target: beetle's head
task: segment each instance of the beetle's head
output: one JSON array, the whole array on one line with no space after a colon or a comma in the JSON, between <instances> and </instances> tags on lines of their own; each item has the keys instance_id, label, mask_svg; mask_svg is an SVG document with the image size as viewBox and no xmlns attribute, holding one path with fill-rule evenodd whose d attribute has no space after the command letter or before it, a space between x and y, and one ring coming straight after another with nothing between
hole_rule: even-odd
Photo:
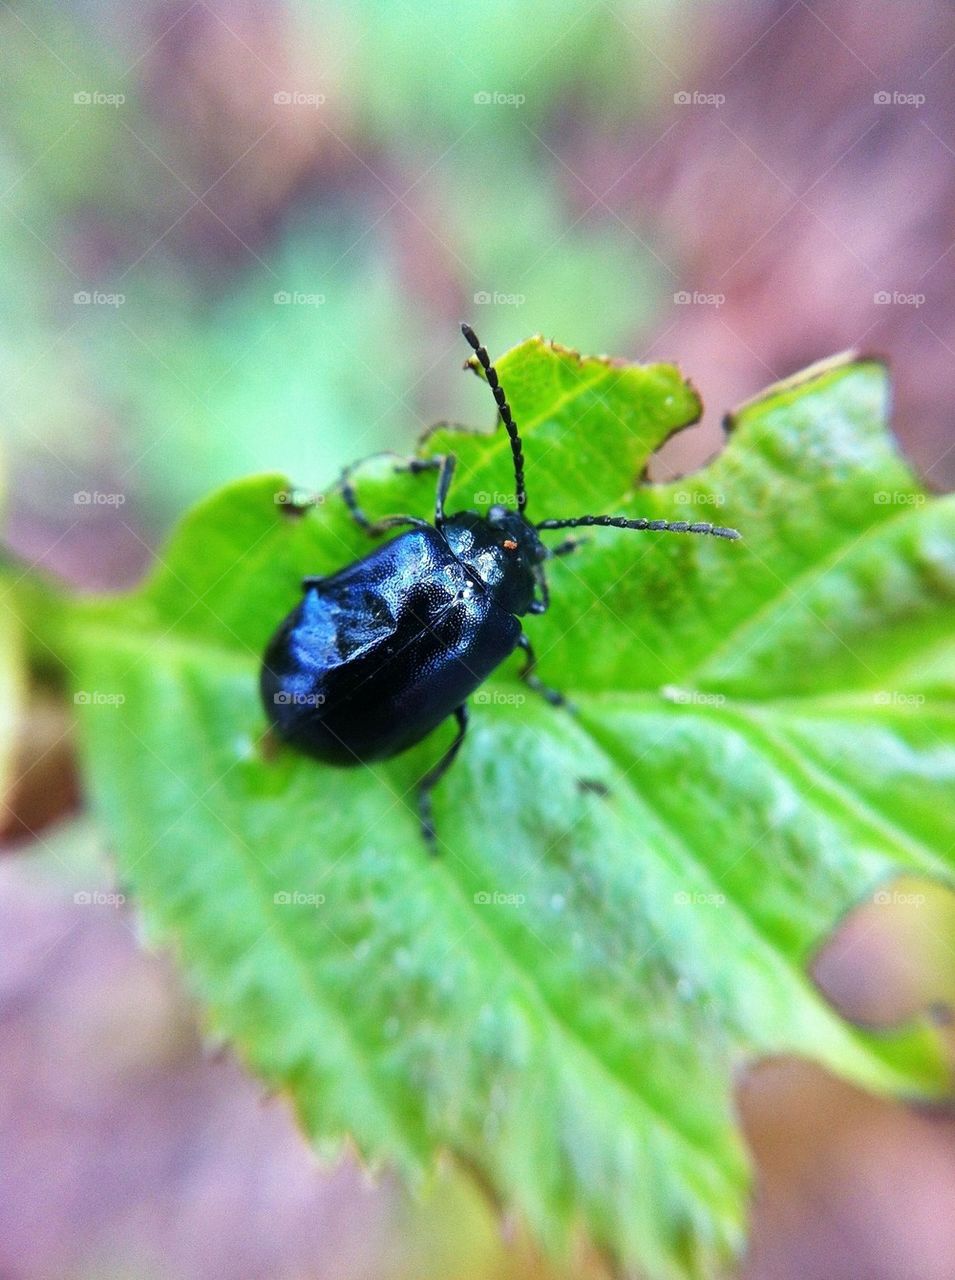
<instances>
[{"instance_id":1,"label":"beetle's head","mask_svg":"<svg viewBox=\"0 0 955 1280\"><path fill-rule=\"evenodd\" d=\"M508 557L513 556L530 567L540 564L546 557L548 553L535 528L522 514L515 510L502 505L495 504L489 508L486 519L489 525L500 534L499 544Z\"/></svg>"}]
</instances>

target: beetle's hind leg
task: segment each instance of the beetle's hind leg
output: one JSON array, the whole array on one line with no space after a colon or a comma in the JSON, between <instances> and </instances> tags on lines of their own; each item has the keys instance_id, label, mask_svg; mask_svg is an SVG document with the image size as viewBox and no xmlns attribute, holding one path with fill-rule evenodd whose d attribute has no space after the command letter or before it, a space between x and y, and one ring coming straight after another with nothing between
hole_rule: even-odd
<instances>
[{"instance_id":1,"label":"beetle's hind leg","mask_svg":"<svg viewBox=\"0 0 955 1280\"><path fill-rule=\"evenodd\" d=\"M434 856L438 853L436 834L434 825L431 798L431 793L453 762L464 739L468 723L468 713L466 704L461 704L454 713L458 725L456 736L446 752L433 768L420 780L418 790L418 804L422 835L429 853Z\"/></svg>"},{"instance_id":2,"label":"beetle's hind leg","mask_svg":"<svg viewBox=\"0 0 955 1280\"><path fill-rule=\"evenodd\" d=\"M547 700L552 706L565 706L569 708L570 704L563 694L542 682L536 674L537 659L533 649L526 635L523 631L518 641L518 647L525 653L526 661L519 674L528 686Z\"/></svg>"}]
</instances>

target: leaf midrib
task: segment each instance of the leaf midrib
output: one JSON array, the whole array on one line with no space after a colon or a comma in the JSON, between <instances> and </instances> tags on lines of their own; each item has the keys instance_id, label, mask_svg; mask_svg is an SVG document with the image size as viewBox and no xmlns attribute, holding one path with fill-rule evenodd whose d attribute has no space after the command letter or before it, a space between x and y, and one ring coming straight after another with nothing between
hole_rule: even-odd
<instances>
[{"instance_id":1,"label":"leaf midrib","mask_svg":"<svg viewBox=\"0 0 955 1280\"><path fill-rule=\"evenodd\" d=\"M547 409L534 417L522 419L518 425L525 445L539 426L550 419L558 412L604 381L611 373L616 372L621 376L636 373L635 369L625 369L616 370L608 366L602 366L595 377L579 383L548 404ZM492 460L510 450L510 439L498 421L488 443L477 456L455 479L452 491L462 483L473 478L474 474L490 464ZM674 427L674 431L681 429L679 425Z\"/></svg>"}]
</instances>

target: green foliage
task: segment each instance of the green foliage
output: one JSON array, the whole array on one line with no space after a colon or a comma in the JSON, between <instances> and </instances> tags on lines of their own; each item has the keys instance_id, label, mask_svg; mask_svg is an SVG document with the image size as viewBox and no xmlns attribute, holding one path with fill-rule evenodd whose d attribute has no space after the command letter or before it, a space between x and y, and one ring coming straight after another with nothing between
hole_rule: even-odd
<instances>
[{"instance_id":1,"label":"green foliage","mask_svg":"<svg viewBox=\"0 0 955 1280\"><path fill-rule=\"evenodd\" d=\"M6 802L14 782L15 760L18 727L24 696L24 682L19 622L10 610L0 628L0 801ZM0 583L0 594L5 594L10 590L6 583Z\"/></svg>"},{"instance_id":2,"label":"green foliage","mask_svg":"<svg viewBox=\"0 0 955 1280\"><path fill-rule=\"evenodd\" d=\"M335 494L300 518L275 499L286 480L256 477L221 490L185 519L143 590L127 598L75 608L65 630L69 662L89 696L83 734L94 795L154 941L174 945L215 1032L231 1038L257 1074L291 1094L307 1133L328 1153L349 1133L368 1159L393 1161L414 1178L446 1147L480 1172L553 1248L581 1226L619 1258L657 1276L703 1275L741 1243L748 1167L731 1106L732 1070L757 1054L799 1052L873 1088L936 1092L944 1079L936 1044L925 1026L877 1039L842 1023L807 979L806 962L842 912L901 867L949 876L955 836L951 610L955 584L955 504L926 500L886 435L886 372L870 361L825 366L740 411L725 452L703 472L664 487L639 481L650 452L699 411L696 395L671 366L625 367L530 340L501 359L499 368L525 437L533 517L605 512L733 523L745 532L743 543L604 530L551 568L552 612L528 621L545 680L573 694L576 717L525 697L514 660L475 698L471 735L435 799L443 857L425 858L414 812L414 781L445 745L450 728L395 761L340 772L265 746L255 678L268 634L296 600L302 574L329 572L368 548ZM487 501L513 488L505 437L441 428L422 447L459 455L450 509ZM373 459L356 478L369 512L430 511L433 484Z\"/></svg>"},{"instance_id":3,"label":"green foliage","mask_svg":"<svg viewBox=\"0 0 955 1280\"><path fill-rule=\"evenodd\" d=\"M25 699L25 679L21 623L19 615L12 606L19 575L8 572L5 565L0 562L0 597L5 607L0 629L0 803L4 804L0 825L5 825L9 811L8 802L15 780L15 760L20 717Z\"/></svg>"}]
</instances>

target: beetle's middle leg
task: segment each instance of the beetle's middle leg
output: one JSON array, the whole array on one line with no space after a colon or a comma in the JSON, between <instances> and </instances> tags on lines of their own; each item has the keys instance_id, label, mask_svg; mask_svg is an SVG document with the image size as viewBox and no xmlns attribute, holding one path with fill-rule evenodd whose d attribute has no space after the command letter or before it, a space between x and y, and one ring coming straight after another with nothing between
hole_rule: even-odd
<instances>
[{"instance_id":1,"label":"beetle's middle leg","mask_svg":"<svg viewBox=\"0 0 955 1280\"><path fill-rule=\"evenodd\" d=\"M454 712L458 727L456 736L445 753L433 768L423 776L419 783L418 792L418 805L422 834L429 853L436 856L438 852L431 800L431 793L453 762L463 742L468 724L468 713L466 704L461 704Z\"/></svg>"},{"instance_id":2,"label":"beetle's middle leg","mask_svg":"<svg viewBox=\"0 0 955 1280\"><path fill-rule=\"evenodd\" d=\"M533 649L525 633L522 632L518 641L518 647L525 653L526 661L519 674L528 686L533 689L548 701L553 706L569 706L568 700L563 694L542 682L536 674L537 659Z\"/></svg>"}]
</instances>

